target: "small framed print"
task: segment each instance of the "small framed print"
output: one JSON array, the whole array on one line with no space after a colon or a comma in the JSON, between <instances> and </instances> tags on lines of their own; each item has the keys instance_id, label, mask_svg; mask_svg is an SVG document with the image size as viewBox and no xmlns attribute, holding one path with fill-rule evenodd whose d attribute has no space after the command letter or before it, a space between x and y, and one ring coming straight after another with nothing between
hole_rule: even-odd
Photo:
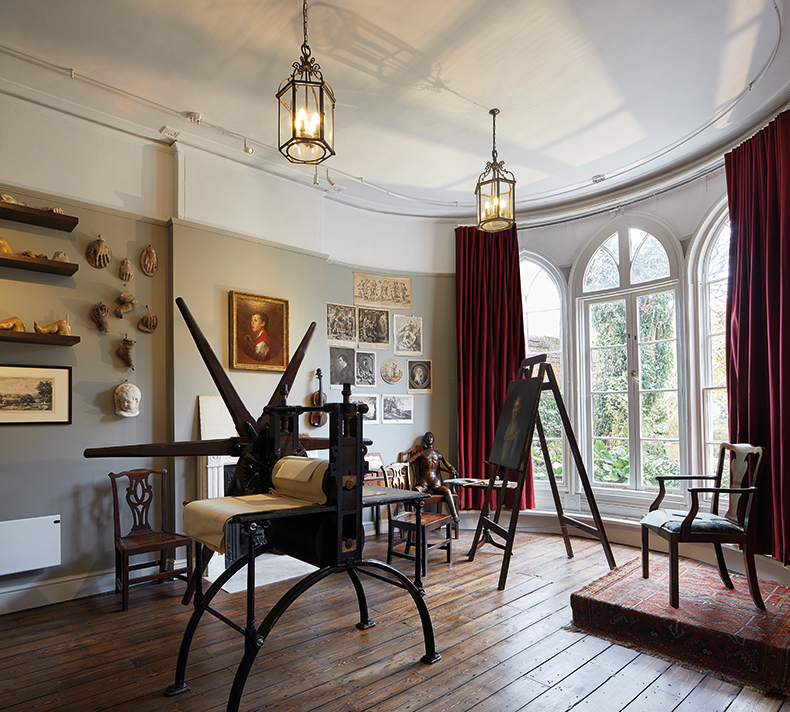
<instances>
[{"instance_id":1,"label":"small framed print","mask_svg":"<svg viewBox=\"0 0 790 712\"><path fill-rule=\"evenodd\" d=\"M352 348L334 347L330 347L330 389L341 389L344 384L348 383L355 386L355 350Z\"/></svg>"},{"instance_id":2,"label":"small framed print","mask_svg":"<svg viewBox=\"0 0 790 712\"><path fill-rule=\"evenodd\" d=\"M423 359L407 360L408 386L408 393L417 394L432 394L432 361Z\"/></svg>"},{"instance_id":3,"label":"small framed print","mask_svg":"<svg viewBox=\"0 0 790 712\"><path fill-rule=\"evenodd\" d=\"M229 295L230 369L267 371L285 371L288 364L288 301L254 294L230 291Z\"/></svg>"},{"instance_id":4,"label":"small framed print","mask_svg":"<svg viewBox=\"0 0 790 712\"><path fill-rule=\"evenodd\" d=\"M397 356L423 356L423 329L422 318L413 316L395 314L393 317L394 325L393 329L394 335L394 354Z\"/></svg>"},{"instance_id":5,"label":"small framed print","mask_svg":"<svg viewBox=\"0 0 790 712\"><path fill-rule=\"evenodd\" d=\"M389 314L388 310L358 307L358 346L362 349L369 349L388 350L390 346L390 333Z\"/></svg>"},{"instance_id":6,"label":"small framed print","mask_svg":"<svg viewBox=\"0 0 790 712\"><path fill-rule=\"evenodd\" d=\"M379 408L379 395L365 395L355 394L352 399L353 402L363 403L368 405L368 412L363 415L363 424L377 424L381 422ZM376 464L376 468L384 465L383 460L380 464ZM370 462L370 455L365 457ZM378 456L380 460L380 455L373 453Z\"/></svg>"},{"instance_id":7,"label":"small framed print","mask_svg":"<svg viewBox=\"0 0 790 712\"><path fill-rule=\"evenodd\" d=\"M384 394L382 397L382 423L399 423L408 424L413 423L413 396L409 395L388 395Z\"/></svg>"},{"instance_id":8,"label":"small framed print","mask_svg":"<svg viewBox=\"0 0 790 712\"><path fill-rule=\"evenodd\" d=\"M72 424L71 367L47 367L3 365L0 369L0 424Z\"/></svg>"},{"instance_id":9,"label":"small framed print","mask_svg":"<svg viewBox=\"0 0 790 712\"><path fill-rule=\"evenodd\" d=\"M393 385L399 382L402 378L404 373L402 364L400 360L395 358L387 358L382 364L380 368L380 374L383 380L389 385Z\"/></svg>"},{"instance_id":10,"label":"small framed print","mask_svg":"<svg viewBox=\"0 0 790 712\"><path fill-rule=\"evenodd\" d=\"M375 352L369 351L356 351L355 356L355 385L363 387L376 387L376 356Z\"/></svg>"},{"instance_id":11,"label":"small framed print","mask_svg":"<svg viewBox=\"0 0 790 712\"><path fill-rule=\"evenodd\" d=\"M334 346L355 347L357 344L357 310L355 306L327 303L327 342L329 346Z\"/></svg>"}]
</instances>

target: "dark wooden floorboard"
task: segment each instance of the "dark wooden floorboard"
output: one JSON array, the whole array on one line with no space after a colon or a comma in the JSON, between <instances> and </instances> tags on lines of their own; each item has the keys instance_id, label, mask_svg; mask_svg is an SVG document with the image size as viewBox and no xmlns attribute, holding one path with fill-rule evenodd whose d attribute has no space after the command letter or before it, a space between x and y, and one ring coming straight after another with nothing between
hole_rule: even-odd
<instances>
[{"instance_id":1,"label":"dark wooden floorboard","mask_svg":"<svg viewBox=\"0 0 790 712\"><path fill-rule=\"evenodd\" d=\"M570 629L569 594L609 571L599 542L573 538L574 558L567 559L561 537L519 534L505 591L497 589L502 552L486 545L471 563L465 559L473 533L466 530L454 545L454 562L448 567L439 551L430 556L425 598L432 616L441 661L431 666L420 662L425 646L414 602L403 590L363 575L371 615L378 625L363 632L354 627L359 615L351 580L343 573L324 580L300 597L278 622L256 658L242 701L242 710L349 712L489 712L573 710L644 711L790 712L790 704ZM164 698L163 689L173 681L177 652L191 609L180 605L183 582L137 586L132 590L130 611L121 612L118 596L105 594L0 617L0 710L7 712L51 711L64 712L217 712L225 710L230 687L243 651L241 635L206 614L194 638L186 675L191 691L173 698ZM245 595L219 593L214 606L240 624L244 621ZM291 580L260 587L258 618L294 584ZM384 560L386 543L383 536L367 541L366 557ZM615 555L620 565L640 554L636 549L614 545ZM410 563L399 559L395 567L410 575Z\"/></svg>"}]
</instances>

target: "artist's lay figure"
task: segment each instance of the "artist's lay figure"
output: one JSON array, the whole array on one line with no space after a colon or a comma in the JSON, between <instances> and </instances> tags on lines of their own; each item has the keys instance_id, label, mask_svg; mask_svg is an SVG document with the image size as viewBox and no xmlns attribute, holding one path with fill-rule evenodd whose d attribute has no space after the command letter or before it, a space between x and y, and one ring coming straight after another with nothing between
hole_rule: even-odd
<instances>
[{"instance_id":1,"label":"artist's lay figure","mask_svg":"<svg viewBox=\"0 0 790 712\"><path fill-rule=\"evenodd\" d=\"M443 485L440 473L442 463L453 478L458 476L456 469L447 461L445 457L433 447L434 437L433 432L426 432L422 439L423 447L420 451L415 463L419 472L419 478L414 489L425 493L442 495L455 522L460 521L456 508L452 492Z\"/></svg>"}]
</instances>

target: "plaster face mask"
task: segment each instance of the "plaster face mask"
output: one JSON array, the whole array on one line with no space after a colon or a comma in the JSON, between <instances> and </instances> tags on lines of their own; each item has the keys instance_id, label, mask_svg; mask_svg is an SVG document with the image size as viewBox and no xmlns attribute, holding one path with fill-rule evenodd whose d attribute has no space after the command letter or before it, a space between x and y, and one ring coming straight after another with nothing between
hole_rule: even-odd
<instances>
[{"instance_id":1,"label":"plaster face mask","mask_svg":"<svg viewBox=\"0 0 790 712\"><path fill-rule=\"evenodd\" d=\"M139 405L141 398L141 392L139 388L133 384L129 383L125 383L120 385L115 389L114 396L116 415L123 417L136 417L139 413Z\"/></svg>"}]
</instances>

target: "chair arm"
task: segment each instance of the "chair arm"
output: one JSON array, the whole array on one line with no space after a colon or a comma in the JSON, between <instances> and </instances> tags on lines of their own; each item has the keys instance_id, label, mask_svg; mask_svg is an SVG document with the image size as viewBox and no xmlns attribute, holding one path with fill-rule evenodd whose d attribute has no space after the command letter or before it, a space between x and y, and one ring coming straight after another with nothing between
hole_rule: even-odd
<instances>
[{"instance_id":1,"label":"chair arm","mask_svg":"<svg viewBox=\"0 0 790 712\"><path fill-rule=\"evenodd\" d=\"M757 492L757 487L735 488L708 488L702 487L700 488L689 488L689 492L695 497L695 493L704 492L727 494L740 494L750 492Z\"/></svg>"},{"instance_id":2,"label":"chair arm","mask_svg":"<svg viewBox=\"0 0 790 712\"><path fill-rule=\"evenodd\" d=\"M740 494L757 491L755 487L750 487L746 488L688 488L691 495L691 507L688 514L683 521L681 525L681 532L682 536L686 536L690 531L691 525L699 510L699 492L725 494ZM718 515L718 511L713 511L712 514Z\"/></svg>"}]
</instances>

